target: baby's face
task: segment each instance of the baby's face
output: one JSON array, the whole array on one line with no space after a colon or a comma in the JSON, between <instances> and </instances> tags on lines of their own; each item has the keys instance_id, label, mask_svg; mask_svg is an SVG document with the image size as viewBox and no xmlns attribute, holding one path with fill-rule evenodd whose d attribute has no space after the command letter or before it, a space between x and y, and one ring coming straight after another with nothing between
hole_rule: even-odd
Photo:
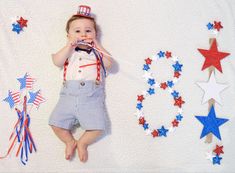
<instances>
[{"instance_id":1,"label":"baby's face","mask_svg":"<svg viewBox=\"0 0 235 173\"><path fill-rule=\"evenodd\" d=\"M80 41L81 40L88 39L88 38L93 40L94 39L96 38L96 32L95 30L93 21L85 18L80 18L82 19L77 19L71 22L68 34L68 37L75 38Z\"/></svg>"}]
</instances>

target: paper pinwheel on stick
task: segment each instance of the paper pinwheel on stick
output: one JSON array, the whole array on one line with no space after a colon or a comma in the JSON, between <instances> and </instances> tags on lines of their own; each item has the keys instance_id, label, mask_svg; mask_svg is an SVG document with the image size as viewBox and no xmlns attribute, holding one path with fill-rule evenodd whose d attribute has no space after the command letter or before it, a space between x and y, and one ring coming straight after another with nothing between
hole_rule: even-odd
<instances>
[{"instance_id":1,"label":"paper pinwheel on stick","mask_svg":"<svg viewBox=\"0 0 235 173\"><path fill-rule=\"evenodd\" d=\"M8 95L3 101L7 102L9 105L11 109L15 109L17 116L17 122L14 124L12 132L9 138L10 144L10 145L7 152L4 157L0 157L1 158L6 158L12 151L13 153L13 148L17 147L16 156L17 157L18 157L20 153L20 158L21 162L25 165L28 160L28 154L34 152L32 151L36 152L36 147L32 134L30 130L30 122L31 124L30 112L34 105L38 110L39 105L44 102L45 102L45 98L41 95L41 90L36 91L38 92L29 91L33 89L33 85L36 80L33 78L27 73L21 78L16 79L20 82L20 91L14 92L10 91L9 89L8 94ZM30 106L31 104L31 107L28 111L28 106Z\"/></svg>"}]
</instances>

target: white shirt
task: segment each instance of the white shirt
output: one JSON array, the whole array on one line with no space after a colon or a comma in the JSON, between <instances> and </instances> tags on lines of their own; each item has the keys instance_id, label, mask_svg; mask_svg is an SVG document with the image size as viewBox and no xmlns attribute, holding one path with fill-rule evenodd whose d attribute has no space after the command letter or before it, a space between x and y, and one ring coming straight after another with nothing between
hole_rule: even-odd
<instances>
[{"instance_id":1,"label":"white shirt","mask_svg":"<svg viewBox=\"0 0 235 173\"><path fill-rule=\"evenodd\" d=\"M96 80L97 74L97 65L93 65L84 67L79 67L81 66L89 64L93 64L96 63L96 57L93 51L89 54L87 52L78 50L80 51L75 51L69 59L69 63L67 67L66 78L66 80Z\"/></svg>"}]
</instances>

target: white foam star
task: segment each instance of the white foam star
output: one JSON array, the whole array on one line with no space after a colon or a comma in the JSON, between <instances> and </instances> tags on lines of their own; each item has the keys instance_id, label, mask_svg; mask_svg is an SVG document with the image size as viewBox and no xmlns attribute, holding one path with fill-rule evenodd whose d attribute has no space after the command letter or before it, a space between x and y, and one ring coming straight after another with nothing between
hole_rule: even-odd
<instances>
[{"instance_id":1,"label":"white foam star","mask_svg":"<svg viewBox=\"0 0 235 173\"><path fill-rule=\"evenodd\" d=\"M225 84L222 84L216 83L215 75L216 74L212 73L208 82L197 82L197 84L203 91L204 89L204 94L202 102L203 104L205 103L212 98L218 103L221 105L222 105L220 94L220 92L221 92L229 86Z\"/></svg>"}]
</instances>

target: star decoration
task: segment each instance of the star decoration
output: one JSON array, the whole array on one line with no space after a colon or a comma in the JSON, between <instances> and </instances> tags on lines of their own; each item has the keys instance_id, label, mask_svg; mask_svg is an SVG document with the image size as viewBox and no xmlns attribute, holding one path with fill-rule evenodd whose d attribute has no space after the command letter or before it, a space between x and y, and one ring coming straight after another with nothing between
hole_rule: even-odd
<instances>
[{"instance_id":1,"label":"star decoration","mask_svg":"<svg viewBox=\"0 0 235 173\"><path fill-rule=\"evenodd\" d=\"M221 139L221 138L219 130L219 126L220 126L228 121L228 119L222 118L217 118L215 112L213 104L212 106L208 115L209 116L195 116L203 125L204 126L201 134L200 138L202 138L208 134L211 133L215 135L220 141Z\"/></svg>"},{"instance_id":2,"label":"star decoration","mask_svg":"<svg viewBox=\"0 0 235 173\"><path fill-rule=\"evenodd\" d=\"M216 145L216 149L213 150L213 152L217 154L219 157L220 154L224 154L223 150L223 146L220 146Z\"/></svg>"},{"instance_id":3,"label":"star decoration","mask_svg":"<svg viewBox=\"0 0 235 173\"><path fill-rule=\"evenodd\" d=\"M174 84L173 81L167 81L167 86L171 87L172 88Z\"/></svg>"},{"instance_id":4,"label":"star decoration","mask_svg":"<svg viewBox=\"0 0 235 173\"><path fill-rule=\"evenodd\" d=\"M147 130L149 127L148 128L149 124L145 123L143 126L144 130Z\"/></svg>"},{"instance_id":5,"label":"star decoration","mask_svg":"<svg viewBox=\"0 0 235 173\"><path fill-rule=\"evenodd\" d=\"M165 129L163 125L161 128L162 129L157 129L158 131L159 136L163 136L167 137L167 135L168 129Z\"/></svg>"},{"instance_id":6,"label":"star decoration","mask_svg":"<svg viewBox=\"0 0 235 173\"><path fill-rule=\"evenodd\" d=\"M160 88L164 89L165 90L168 86L166 82L160 84Z\"/></svg>"},{"instance_id":7,"label":"star decoration","mask_svg":"<svg viewBox=\"0 0 235 173\"><path fill-rule=\"evenodd\" d=\"M153 137L157 137L158 135L158 131L157 130L153 130L151 134L152 134Z\"/></svg>"},{"instance_id":8,"label":"star decoration","mask_svg":"<svg viewBox=\"0 0 235 173\"><path fill-rule=\"evenodd\" d=\"M136 107L137 109L141 110L143 106L142 107L142 103L138 103Z\"/></svg>"},{"instance_id":9,"label":"star decoration","mask_svg":"<svg viewBox=\"0 0 235 173\"><path fill-rule=\"evenodd\" d=\"M164 57L165 56L165 52L161 51L158 53L159 58Z\"/></svg>"},{"instance_id":10,"label":"star decoration","mask_svg":"<svg viewBox=\"0 0 235 173\"><path fill-rule=\"evenodd\" d=\"M151 79L153 79L152 73L151 73L147 71L145 71L143 76L146 80Z\"/></svg>"},{"instance_id":11,"label":"star decoration","mask_svg":"<svg viewBox=\"0 0 235 173\"><path fill-rule=\"evenodd\" d=\"M173 100L175 100L174 106L177 106L181 108L182 107L182 103L183 104L186 102L182 100L182 97L180 97Z\"/></svg>"},{"instance_id":12,"label":"star decoration","mask_svg":"<svg viewBox=\"0 0 235 173\"><path fill-rule=\"evenodd\" d=\"M222 69L220 61L226 57L226 56L230 55L230 53L222 52L220 52L218 51L216 39L214 39L209 50L202 49L198 49L199 52L204 56L205 60L204 64L203 65L202 70L203 70L211 66L213 66L222 73Z\"/></svg>"},{"instance_id":13,"label":"star decoration","mask_svg":"<svg viewBox=\"0 0 235 173\"><path fill-rule=\"evenodd\" d=\"M166 58L170 58L171 56L171 52L167 51L166 50L166 55L165 53Z\"/></svg>"},{"instance_id":14,"label":"star decoration","mask_svg":"<svg viewBox=\"0 0 235 173\"><path fill-rule=\"evenodd\" d=\"M173 127L178 127L179 122L178 122L175 118L173 122L172 120L172 123Z\"/></svg>"},{"instance_id":15,"label":"star decoration","mask_svg":"<svg viewBox=\"0 0 235 173\"><path fill-rule=\"evenodd\" d=\"M9 89L8 93L8 97L7 97L2 101L4 101L8 102L11 109L15 106L15 104L19 103L20 101L20 92L11 92Z\"/></svg>"},{"instance_id":16,"label":"star decoration","mask_svg":"<svg viewBox=\"0 0 235 173\"><path fill-rule=\"evenodd\" d=\"M148 64L144 64L143 70L148 71L150 68Z\"/></svg>"},{"instance_id":17,"label":"star decoration","mask_svg":"<svg viewBox=\"0 0 235 173\"><path fill-rule=\"evenodd\" d=\"M36 106L37 109L41 103L45 102L45 99L42 97L41 92L39 89L38 91L34 93L35 92L29 92L30 98L29 97L28 103L31 103Z\"/></svg>"},{"instance_id":18,"label":"star decoration","mask_svg":"<svg viewBox=\"0 0 235 173\"><path fill-rule=\"evenodd\" d=\"M219 164L220 166L220 161L222 158L223 157L219 157L217 154L214 158L213 156L213 164Z\"/></svg>"},{"instance_id":19,"label":"star decoration","mask_svg":"<svg viewBox=\"0 0 235 173\"><path fill-rule=\"evenodd\" d=\"M20 26L21 28L26 27L27 27L27 24L28 20L26 20L22 17L19 18L21 19L16 21L20 24Z\"/></svg>"},{"instance_id":20,"label":"star decoration","mask_svg":"<svg viewBox=\"0 0 235 173\"><path fill-rule=\"evenodd\" d=\"M213 28L213 24L209 22L207 25L208 30L212 30Z\"/></svg>"},{"instance_id":21,"label":"star decoration","mask_svg":"<svg viewBox=\"0 0 235 173\"><path fill-rule=\"evenodd\" d=\"M146 121L144 118L145 117L140 117L139 119L139 123L140 125L144 125Z\"/></svg>"},{"instance_id":22,"label":"star decoration","mask_svg":"<svg viewBox=\"0 0 235 173\"><path fill-rule=\"evenodd\" d=\"M171 94L174 98L178 98L179 96L179 92L178 92L174 90Z\"/></svg>"},{"instance_id":23,"label":"star decoration","mask_svg":"<svg viewBox=\"0 0 235 173\"><path fill-rule=\"evenodd\" d=\"M13 27L12 31L17 32L18 35L22 30L22 27L21 29L20 24L14 24L13 22L12 27Z\"/></svg>"},{"instance_id":24,"label":"star decoration","mask_svg":"<svg viewBox=\"0 0 235 173\"><path fill-rule=\"evenodd\" d=\"M180 65L178 61L173 65L172 65L176 72L181 71L183 70L181 69L183 65L181 63Z\"/></svg>"},{"instance_id":25,"label":"star decoration","mask_svg":"<svg viewBox=\"0 0 235 173\"><path fill-rule=\"evenodd\" d=\"M212 160L213 156L211 152L207 152L206 155L206 159L211 161L212 163Z\"/></svg>"},{"instance_id":26,"label":"star decoration","mask_svg":"<svg viewBox=\"0 0 235 173\"><path fill-rule=\"evenodd\" d=\"M145 60L146 64L148 64L148 65L152 63L152 59L148 58L146 59Z\"/></svg>"},{"instance_id":27,"label":"star decoration","mask_svg":"<svg viewBox=\"0 0 235 173\"><path fill-rule=\"evenodd\" d=\"M176 117L177 120L180 121L182 120L183 116L180 114L179 113Z\"/></svg>"},{"instance_id":28,"label":"star decoration","mask_svg":"<svg viewBox=\"0 0 235 173\"><path fill-rule=\"evenodd\" d=\"M224 28L223 27L220 21L218 22L214 21L214 29L217 29L215 30L220 31L220 29Z\"/></svg>"},{"instance_id":29,"label":"star decoration","mask_svg":"<svg viewBox=\"0 0 235 173\"><path fill-rule=\"evenodd\" d=\"M181 74L177 71L174 72L174 77L179 78L179 77Z\"/></svg>"},{"instance_id":30,"label":"star decoration","mask_svg":"<svg viewBox=\"0 0 235 173\"><path fill-rule=\"evenodd\" d=\"M155 92L154 88L149 88L149 90L147 91L149 94L150 95L155 94Z\"/></svg>"},{"instance_id":31,"label":"star decoration","mask_svg":"<svg viewBox=\"0 0 235 173\"><path fill-rule=\"evenodd\" d=\"M137 100L141 102L144 100L144 96L142 95L138 95L137 98L138 96Z\"/></svg>"},{"instance_id":32,"label":"star decoration","mask_svg":"<svg viewBox=\"0 0 235 173\"><path fill-rule=\"evenodd\" d=\"M227 85L223 84L216 83L215 75L216 74L212 73L208 82L197 82L197 84L203 91L204 89L204 94L202 102L203 104L205 103L212 98L217 102L217 103L222 104L221 100L220 93L221 92L228 87Z\"/></svg>"},{"instance_id":33,"label":"star decoration","mask_svg":"<svg viewBox=\"0 0 235 173\"><path fill-rule=\"evenodd\" d=\"M151 87L153 85L155 84L155 80L153 79L149 79L148 81L148 85L149 83Z\"/></svg>"}]
</instances>

